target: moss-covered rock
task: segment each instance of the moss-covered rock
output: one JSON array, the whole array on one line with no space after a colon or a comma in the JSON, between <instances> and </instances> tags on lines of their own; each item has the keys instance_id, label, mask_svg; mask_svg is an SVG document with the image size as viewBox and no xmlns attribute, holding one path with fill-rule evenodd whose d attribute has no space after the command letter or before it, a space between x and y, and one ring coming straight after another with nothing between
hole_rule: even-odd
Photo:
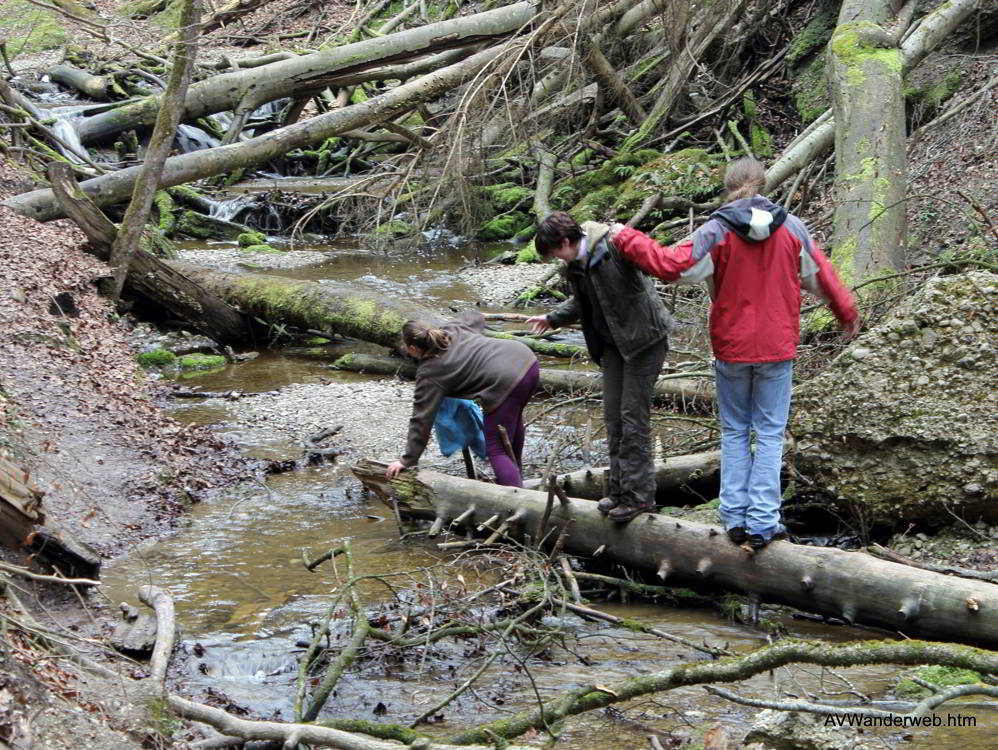
<instances>
[{"instance_id":1,"label":"moss-covered rock","mask_svg":"<svg viewBox=\"0 0 998 750\"><path fill-rule=\"evenodd\" d=\"M240 247L247 248L251 246L266 244L266 236L262 233L255 231L251 231L238 234L237 241Z\"/></svg>"},{"instance_id":2,"label":"moss-covered rock","mask_svg":"<svg viewBox=\"0 0 998 750\"><path fill-rule=\"evenodd\" d=\"M190 210L184 210L177 221L176 233L198 239L213 239L237 241L239 236L252 231L245 225L213 217Z\"/></svg>"},{"instance_id":3,"label":"moss-covered rock","mask_svg":"<svg viewBox=\"0 0 998 750\"><path fill-rule=\"evenodd\" d=\"M396 239L412 235L416 232L415 228L406 222L398 219L394 219L377 227L373 233L376 238L383 239Z\"/></svg>"},{"instance_id":4,"label":"moss-covered rock","mask_svg":"<svg viewBox=\"0 0 998 750\"><path fill-rule=\"evenodd\" d=\"M226 365L226 360L224 356L192 353L183 356L177 359L176 365L179 370L184 371L193 371L212 370L221 368Z\"/></svg>"},{"instance_id":5,"label":"moss-covered rock","mask_svg":"<svg viewBox=\"0 0 998 750\"><path fill-rule=\"evenodd\" d=\"M530 189L512 182L506 182L500 184L482 187L481 191L497 211L509 211L528 199L532 198L534 191Z\"/></svg>"},{"instance_id":6,"label":"moss-covered rock","mask_svg":"<svg viewBox=\"0 0 998 750\"><path fill-rule=\"evenodd\" d=\"M825 63L823 57L816 57L803 66L796 72L791 86L796 110L805 123L809 123L816 119L831 106L831 102L825 70Z\"/></svg>"},{"instance_id":7,"label":"moss-covered rock","mask_svg":"<svg viewBox=\"0 0 998 750\"><path fill-rule=\"evenodd\" d=\"M169 351L164 349L156 349L141 353L136 356L137 363L145 369L162 368L169 368L175 366L177 359L176 355Z\"/></svg>"},{"instance_id":8,"label":"moss-covered rock","mask_svg":"<svg viewBox=\"0 0 998 750\"><path fill-rule=\"evenodd\" d=\"M652 194L677 195L698 202L708 200L721 190L723 183L723 163L720 158L702 149L684 149L674 153L663 155L637 168L627 181L616 190L610 213L614 218L628 217L636 212L646 198Z\"/></svg>"},{"instance_id":9,"label":"moss-covered rock","mask_svg":"<svg viewBox=\"0 0 998 750\"><path fill-rule=\"evenodd\" d=\"M993 416L998 410L998 395L993 386L993 375L998 359L998 273L972 272L930 279L923 288L900 304L881 324L855 341L824 373L800 386L795 393L795 409L791 430L800 445L808 446L800 455L806 473L830 493L843 509L865 515L867 519L940 521L951 518L951 511L968 518L998 521L998 431L993 430Z\"/></svg>"},{"instance_id":10,"label":"moss-covered rock","mask_svg":"<svg viewBox=\"0 0 998 750\"><path fill-rule=\"evenodd\" d=\"M512 238L524 229L533 226L532 218L527 214L521 211L515 211L499 215L488 221L477 230L476 235L481 240L499 240Z\"/></svg>"},{"instance_id":11,"label":"moss-covered rock","mask_svg":"<svg viewBox=\"0 0 998 750\"><path fill-rule=\"evenodd\" d=\"M268 244L264 243L255 244L244 247L243 250L248 253L262 253L277 254L283 252L283 251Z\"/></svg>"}]
</instances>

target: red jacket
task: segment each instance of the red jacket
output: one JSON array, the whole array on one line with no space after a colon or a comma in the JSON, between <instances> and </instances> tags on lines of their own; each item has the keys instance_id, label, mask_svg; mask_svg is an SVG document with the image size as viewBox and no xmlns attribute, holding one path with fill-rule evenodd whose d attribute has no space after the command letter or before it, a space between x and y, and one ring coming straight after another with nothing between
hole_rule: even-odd
<instances>
[{"instance_id":1,"label":"red jacket","mask_svg":"<svg viewBox=\"0 0 998 750\"><path fill-rule=\"evenodd\" d=\"M803 221L760 195L726 204L685 242L667 248L637 230L625 227L613 241L622 255L648 273L666 281L707 282L711 290L710 336L716 358L733 362L771 362L795 359L798 342L802 284L823 299L844 327L858 317L852 294L843 284L830 263L811 238Z\"/></svg>"}]
</instances>

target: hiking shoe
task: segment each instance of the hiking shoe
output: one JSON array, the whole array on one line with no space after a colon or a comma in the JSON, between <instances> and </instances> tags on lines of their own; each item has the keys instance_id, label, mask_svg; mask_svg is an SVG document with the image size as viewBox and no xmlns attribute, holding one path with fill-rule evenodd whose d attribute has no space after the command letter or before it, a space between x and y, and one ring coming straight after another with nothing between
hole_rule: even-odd
<instances>
[{"instance_id":1,"label":"hiking shoe","mask_svg":"<svg viewBox=\"0 0 998 750\"><path fill-rule=\"evenodd\" d=\"M630 521L643 513L655 511L656 507L654 503L649 503L638 506L634 506L623 504L619 504L607 514L608 519L615 522L621 523Z\"/></svg>"},{"instance_id":2,"label":"hiking shoe","mask_svg":"<svg viewBox=\"0 0 998 750\"><path fill-rule=\"evenodd\" d=\"M726 532L729 539L733 544L740 545L745 543L748 537L746 529L742 526L730 527Z\"/></svg>"},{"instance_id":3,"label":"hiking shoe","mask_svg":"<svg viewBox=\"0 0 998 750\"><path fill-rule=\"evenodd\" d=\"M609 497L603 497L598 501L597 508L599 512L605 515L619 506L619 501Z\"/></svg>"},{"instance_id":4,"label":"hiking shoe","mask_svg":"<svg viewBox=\"0 0 998 750\"><path fill-rule=\"evenodd\" d=\"M772 536L770 539L765 539L759 534L749 534L746 539L746 543L753 551L758 551L767 546L770 542L779 540L786 539L787 535L785 531L780 531Z\"/></svg>"}]
</instances>

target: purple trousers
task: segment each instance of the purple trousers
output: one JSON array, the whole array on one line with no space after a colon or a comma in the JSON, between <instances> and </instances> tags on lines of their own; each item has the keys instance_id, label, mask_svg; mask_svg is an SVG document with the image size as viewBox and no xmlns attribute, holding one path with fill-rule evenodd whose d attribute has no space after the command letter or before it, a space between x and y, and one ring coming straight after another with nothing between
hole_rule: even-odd
<instances>
[{"instance_id":1,"label":"purple trousers","mask_svg":"<svg viewBox=\"0 0 998 750\"><path fill-rule=\"evenodd\" d=\"M523 411L537 387L539 379L539 364L535 361L502 403L495 409L485 415L485 432L486 452L498 484L507 486L522 487L522 478L519 465L521 461L525 435L525 428L522 416ZM501 424L505 428L515 456L510 457L504 445L498 428Z\"/></svg>"}]
</instances>

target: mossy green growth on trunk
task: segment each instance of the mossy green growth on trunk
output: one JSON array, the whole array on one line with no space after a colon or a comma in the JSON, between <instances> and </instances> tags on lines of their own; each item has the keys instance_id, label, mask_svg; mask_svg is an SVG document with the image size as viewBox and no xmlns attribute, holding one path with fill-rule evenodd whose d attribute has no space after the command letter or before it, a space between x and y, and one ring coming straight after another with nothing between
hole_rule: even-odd
<instances>
[{"instance_id":1,"label":"mossy green growth on trunk","mask_svg":"<svg viewBox=\"0 0 998 750\"><path fill-rule=\"evenodd\" d=\"M941 688L967 684L974 684L982 681L981 675L971 670L934 665L921 667L908 674L908 676L900 681L895 691L898 696L923 698L933 692L917 683L912 678L917 678Z\"/></svg>"}]
</instances>

